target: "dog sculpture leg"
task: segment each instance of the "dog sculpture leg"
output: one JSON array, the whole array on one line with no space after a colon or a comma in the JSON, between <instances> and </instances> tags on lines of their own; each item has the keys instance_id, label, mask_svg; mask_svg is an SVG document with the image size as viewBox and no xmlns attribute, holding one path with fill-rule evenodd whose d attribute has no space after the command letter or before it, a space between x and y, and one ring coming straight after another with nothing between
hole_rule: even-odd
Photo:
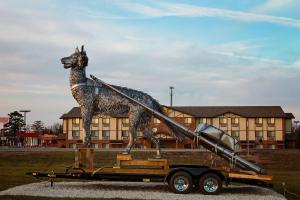
<instances>
[{"instance_id":1,"label":"dog sculpture leg","mask_svg":"<svg viewBox=\"0 0 300 200\"><path fill-rule=\"evenodd\" d=\"M133 145L135 144L136 140L137 134L136 134L139 122L140 116L140 112L137 107L134 107L132 106L129 112L129 120L130 124L129 125L129 134L130 132L129 142L123 154L129 154Z\"/></svg>"},{"instance_id":2,"label":"dog sculpture leg","mask_svg":"<svg viewBox=\"0 0 300 200\"><path fill-rule=\"evenodd\" d=\"M155 137L153 131L149 128L148 124L146 128L145 126L145 131L144 129L145 134L151 141L153 143L156 145L156 157L154 157L158 159L161 158L161 154L160 143L159 139Z\"/></svg>"},{"instance_id":3,"label":"dog sculpture leg","mask_svg":"<svg viewBox=\"0 0 300 200\"><path fill-rule=\"evenodd\" d=\"M84 146L86 147L90 147L91 145L91 134L90 127L92 119L92 109L91 109L87 106L85 107L81 107L81 113L83 121L83 131L85 134L85 141Z\"/></svg>"}]
</instances>

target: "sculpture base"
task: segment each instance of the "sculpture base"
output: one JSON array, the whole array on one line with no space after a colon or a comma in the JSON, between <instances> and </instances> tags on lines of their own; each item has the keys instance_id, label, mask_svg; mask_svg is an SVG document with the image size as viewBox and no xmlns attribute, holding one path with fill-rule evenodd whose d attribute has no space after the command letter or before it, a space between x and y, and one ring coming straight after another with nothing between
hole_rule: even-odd
<instances>
[{"instance_id":1,"label":"sculpture base","mask_svg":"<svg viewBox=\"0 0 300 200\"><path fill-rule=\"evenodd\" d=\"M92 148L77 148L75 152L75 159L74 168L81 168L91 170L93 169L94 159L94 149Z\"/></svg>"}]
</instances>

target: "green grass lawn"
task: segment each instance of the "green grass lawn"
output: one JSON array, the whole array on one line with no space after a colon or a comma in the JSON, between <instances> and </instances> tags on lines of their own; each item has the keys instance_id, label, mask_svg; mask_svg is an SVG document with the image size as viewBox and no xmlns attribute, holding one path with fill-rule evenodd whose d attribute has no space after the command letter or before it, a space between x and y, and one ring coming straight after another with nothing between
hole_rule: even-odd
<instances>
[{"instance_id":1,"label":"green grass lawn","mask_svg":"<svg viewBox=\"0 0 300 200\"><path fill-rule=\"evenodd\" d=\"M74 157L74 152L0 152L0 190L4 190L11 187L38 181L34 177L24 175L27 172L40 171L49 172L53 170L56 172L62 172L73 163ZM258 153L253 153L251 158L268 169L268 173L274 176L274 188L277 192L282 193L281 183L285 182L288 189L292 192L300 194L300 151L263 151ZM169 159L170 163L202 164L210 165L212 157L210 153L206 152L163 152L163 157ZM98 166L109 166L114 164L117 152L104 152L95 152L95 161ZM149 157L154 156L154 152L137 152L132 152L133 158L140 159L146 159ZM40 198L16 197L7 196L0 199L38 199ZM222 161L217 160L217 165L223 165ZM292 200L297 199L287 195L288 199ZM41 198L44 199L52 199L50 198Z\"/></svg>"}]
</instances>

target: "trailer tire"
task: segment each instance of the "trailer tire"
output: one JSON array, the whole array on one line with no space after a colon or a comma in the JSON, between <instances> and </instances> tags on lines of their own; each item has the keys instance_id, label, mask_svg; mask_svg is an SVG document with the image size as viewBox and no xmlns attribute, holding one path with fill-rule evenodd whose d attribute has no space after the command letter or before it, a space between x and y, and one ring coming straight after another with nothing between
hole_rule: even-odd
<instances>
[{"instance_id":1,"label":"trailer tire","mask_svg":"<svg viewBox=\"0 0 300 200\"><path fill-rule=\"evenodd\" d=\"M207 173L200 177L199 184L199 188L201 193L207 195L216 195L220 193L222 188L222 181L220 177L217 174L213 173Z\"/></svg>"},{"instance_id":2,"label":"trailer tire","mask_svg":"<svg viewBox=\"0 0 300 200\"><path fill-rule=\"evenodd\" d=\"M193 183L191 175L186 172L180 171L175 173L171 176L171 177L168 184L169 188L175 193L180 194L186 194L190 192L193 187Z\"/></svg>"}]
</instances>

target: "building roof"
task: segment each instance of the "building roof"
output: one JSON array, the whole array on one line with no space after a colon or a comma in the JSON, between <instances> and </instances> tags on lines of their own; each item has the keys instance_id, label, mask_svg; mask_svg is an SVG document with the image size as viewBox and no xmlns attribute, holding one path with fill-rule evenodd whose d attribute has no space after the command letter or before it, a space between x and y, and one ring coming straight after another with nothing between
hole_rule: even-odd
<instances>
[{"instance_id":1,"label":"building roof","mask_svg":"<svg viewBox=\"0 0 300 200\"><path fill-rule=\"evenodd\" d=\"M195 117L214 117L227 113L231 113L245 117L275 117L281 118L286 116L284 112L280 106L175 106L170 109L173 109Z\"/></svg>"},{"instance_id":2,"label":"building roof","mask_svg":"<svg viewBox=\"0 0 300 200\"><path fill-rule=\"evenodd\" d=\"M81 118L81 114L80 109L79 107L74 107L67 113L63 114L60 118L60 119L71 118ZM123 118L128 117L128 114L126 113L122 114L121 114L110 116L112 117L119 118Z\"/></svg>"},{"instance_id":3,"label":"building roof","mask_svg":"<svg viewBox=\"0 0 300 200\"><path fill-rule=\"evenodd\" d=\"M285 113L285 118L290 119L295 119L294 115L291 113Z\"/></svg>"},{"instance_id":4,"label":"building roof","mask_svg":"<svg viewBox=\"0 0 300 200\"><path fill-rule=\"evenodd\" d=\"M173 109L186 114L196 117L214 117L227 113L231 113L245 117L261 117L290 118L294 118L293 114L291 113L284 113L284 112L280 106L175 106L170 109ZM74 107L67 113L63 114L60 118L60 119L69 118L80 118L81 116L79 107ZM125 114L111 116L113 117L122 118L128 117L128 113L123 113Z\"/></svg>"}]
</instances>

